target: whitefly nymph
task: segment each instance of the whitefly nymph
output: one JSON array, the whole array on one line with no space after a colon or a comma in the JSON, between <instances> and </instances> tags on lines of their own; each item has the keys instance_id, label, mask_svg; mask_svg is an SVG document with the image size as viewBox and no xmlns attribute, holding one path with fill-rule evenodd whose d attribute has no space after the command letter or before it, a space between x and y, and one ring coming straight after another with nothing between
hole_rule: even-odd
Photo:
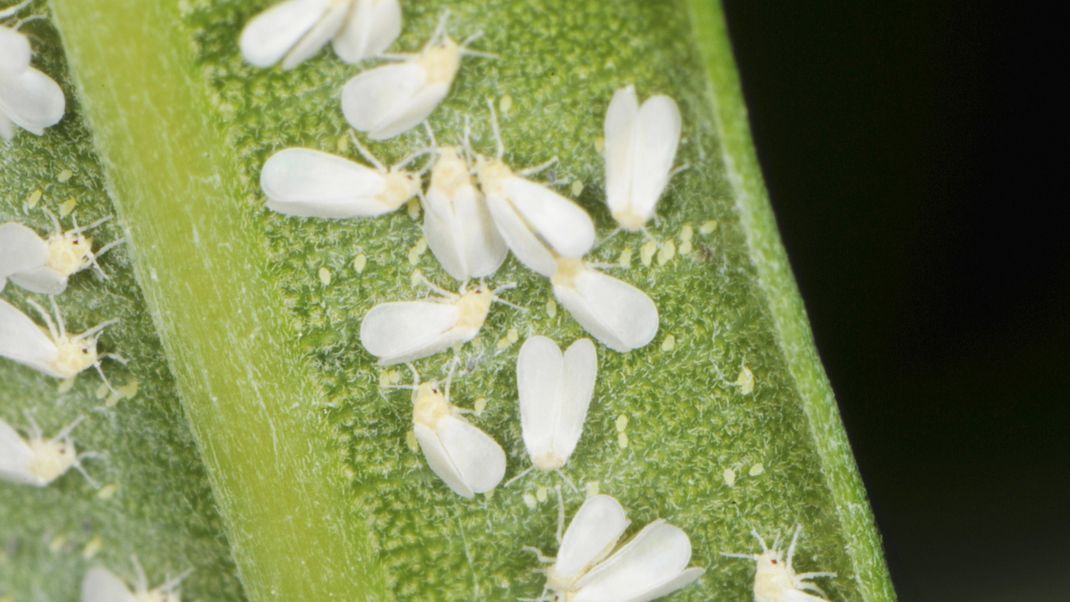
<instances>
[{"instance_id":1,"label":"whitefly nymph","mask_svg":"<svg viewBox=\"0 0 1070 602\"><path fill-rule=\"evenodd\" d=\"M755 602L827 602L825 593L815 584L811 582L812 578L835 577L836 573L826 572L814 572L796 573L793 566L793 561L802 528L800 524L795 530L786 554L780 548L779 538L770 548L756 530L751 532L758 541L762 551L757 554L724 553L723 556L753 560L756 566L753 590Z\"/></svg>"},{"instance_id":2,"label":"whitefly nymph","mask_svg":"<svg viewBox=\"0 0 1070 602\"><path fill-rule=\"evenodd\" d=\"M122 579L103 566L95 566L87 572L82 582L82 602L181 602L180 585L190 572L189 570L177 577L169 579L163 584L155 588L149 588L147 577L136 557L131 559L137 574L132 588Z\"/></svg>"},{"instance_id":3,"label":"whitefly nymph","mask_svg":"<svg viewBox=\"0 0 1070 602\"><path fill-rule=\"evenodd\" d=\"M0 225L0 290L3 290L8 280L29 291L42 294L57 295L65 292L70 276L92 267L102 279L108 278L96 260L123 241L113 241L94 252L92 239L86 232L110 220L108 216L86 226L80 226L64 231L52 214L53 230L46 238L39 237L36 232L21 224L10 222Z\"/></svg>"},{"instance_id":4,"label":"whitefly nymph","mask_svg":"<svg viewBox=\"0 0 1070 602\"><path fill-rule=\"evenodd\" d=\"M73 468L81 472L90 483L95 484L82 467L81 461L98 455L91 453L79 455L71 438L72 431L83 421L84 417L80 417L59 431L55 436L47 438L30 415L27 415L29 437L25 439L7 422L0 420L0 480L37 487L45 487Z\"/></svg>"}]
</instances>

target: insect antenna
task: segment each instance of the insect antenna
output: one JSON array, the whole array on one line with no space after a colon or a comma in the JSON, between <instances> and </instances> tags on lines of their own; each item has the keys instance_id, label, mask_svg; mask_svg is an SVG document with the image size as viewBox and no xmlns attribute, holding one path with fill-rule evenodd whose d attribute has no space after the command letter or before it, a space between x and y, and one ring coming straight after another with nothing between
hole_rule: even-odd
<instances>
[{"instance_id":1,"label":"insect antenna","mask_svg":"<svg viewBox=\"0 0 1070 602\"><path fill-rule=\"evenodd\" d=\"M504 158L505 150L494 104L492 99L488 97L486 100L490 114L490 118L492 129L496 144L496 159L501 160Z\"/></svg>"},{"instance_id":2,"label":"insect antenna","mask_svg":"<svg viewBox=\"0 0 1070 602\"><path fill-rule=\"evenodd\" d=\"M553 157L553 158L543 163L520 170L517 173L522 176L526 177L535 175L549 168L558 162L558 157Z\"/></svg>"},{"instance_id":3,"label":"insect antenna","mask_svg":"<svg viewBox=\"0 0 1070 602\"><path fill-rule=\"evenodd\" d=\"M461 55L464 56L496 60L500 58L497 54L486 52L469 50L468 47L473 43L484 37L484 32L480 31L466 38L460 45Z\"/></svg>"},{"instance_id":4,"label":"insect antenna","mask_svg":"<svg viewBox=\"0 0 1070 602\"><path fill-rule=\"evenodd\" d=\"M533 469L533 467L528 467L507 481L502 487L505 488L509 487L512 483L522 478L530 473Z\"/></svg>"},{"instance_id":5,"label":"insect antenna","mask_svg":"<svg viewBox=\"0 0 1070 602\"><path fill-rule=\"evenodd\" d=\"M56 324L53 320L51 315L42 307L37 303L31 299L27 299L26 301L28 305L37 312L44 322L53 340L54 341L58 340L63 333L57 329ZM56 308L54 298L50 296L50 300L54 311L59 312Z\"/></svg>"},{"instance_id":6,"label":"insect antenna","mask_svg":"<svg viewBox=\"0 0 1070 602\"><path fill-rule=\"evenodd\" d=\"M385 165L381 162L362 144L360 142L354 132L350 129L349 134L351 139L361 156L380 172L384 172L388 171Z\"/></svg>"},{"instance_id":7,"label":"insect antenna","mask_svg":"<svg viewBox=\"0 0 1070 602\"><path fill-rule=\"evenodd\" d=\"M194 568L188 568L177 576L166 581L158 589L163 592L170 593L176 591L184 580L193 572Z\"/></svg>"},{"instance_id":8,"label":"insect antenna","mask_svg":"<svg viewBox=\"0 0 1070 602\"><path fill-rule=\"evenodd\" d=\"M450 14L449 9L444 9L440 17L435 30L428 44L428 45L439 44L447 38L447 25Z\"/></svg>"}]
</instances>

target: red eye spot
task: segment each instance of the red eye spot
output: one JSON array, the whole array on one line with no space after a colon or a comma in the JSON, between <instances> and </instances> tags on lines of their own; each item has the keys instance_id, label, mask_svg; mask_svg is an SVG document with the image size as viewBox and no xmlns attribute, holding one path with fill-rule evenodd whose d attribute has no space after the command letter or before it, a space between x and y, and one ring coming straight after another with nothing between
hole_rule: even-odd
<instances>
[{"instance_id":1,"label":"red eye spot","mask_svg":"<svg viewBox=\"0 0 1070 602\"><path fill-rule=\"evenodd\" d=\"M771 564L775 565L779 562L775 559L772 559L771 562Z\"/></svg>"}]
</instances>

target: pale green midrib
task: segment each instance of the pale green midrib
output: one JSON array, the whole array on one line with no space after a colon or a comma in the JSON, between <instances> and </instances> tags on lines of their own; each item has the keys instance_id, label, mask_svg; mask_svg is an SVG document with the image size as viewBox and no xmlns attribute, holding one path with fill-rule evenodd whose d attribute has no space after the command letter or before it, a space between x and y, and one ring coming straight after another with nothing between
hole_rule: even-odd
<instances>
[{"instance_id":1,"label":"pale green midrib","mask_svg":"<svg viewBox=\"0 0 1070 602\"><path fill-rule=\"evenodd\" d=\"M208 472L246 592L250 600L392 600L375 558L370 534L353 532L365 523L352 519L340 455L327 447L330 440L322 424L290 409L296 400L310 407L323 401L310 380L281 299L261 272L268 264L266 248L242 215L237 201L238 163L221 132L206 121L211 114L204 87L194 65L190 33L182 29L177 3L146 3L135 0L53 0L53 12L107 178L109 191L127 233L136 276L174 372L186 414Z\"/></svg>"},{"instance_id":2,"label":"pale green midrib","mask_svg":"<svg viewBox=\"0 0 1070 602\"><path fill-rule=\"evenodd\" d=\"M776 340L800 399L828 487L835 503L835 511L845 537L859 592L865 601L894 600L895 595L883 557L881 544L856 465L853 459L831 387L817 354L804 307L779 236L750 135L747 115L719 0L688 0L696 43L706 64L710 87L709 93L722 150L722 159L729 181L750 257L756 271L758 283L777 334Z\"/></svg>"}]
</instances>

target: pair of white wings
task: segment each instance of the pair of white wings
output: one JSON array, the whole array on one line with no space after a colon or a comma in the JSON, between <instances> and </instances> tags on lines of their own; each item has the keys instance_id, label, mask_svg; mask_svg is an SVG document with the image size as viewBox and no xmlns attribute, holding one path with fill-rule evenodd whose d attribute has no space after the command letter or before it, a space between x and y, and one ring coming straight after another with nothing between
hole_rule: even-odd
<instances>
[{"instance_id":1,"label":"pair of white wings","mask_svg":"<svg viewBox=\"0 0 1070 602\"><path fill-rule=\"evenodd\" d=\"M669 97L661 95L650 97L640 107L634 87L630 85L617 91L611 101L605 120L604 128L607 204L614 215L629 213L642 217L644 223L653 216L657 202L668 182L681 133L681 117L676 103Z\"/></svg>"},{"instance_id":2,"label":"pair of white wings","mask_svg":"<svg viewBox=\"0 0 1070 602\"><path fill-rule=\"evenodd\" d=\"M606 495L597 495L587 499L570 524L563 537L558 555L551 571L557 580L568 583L569 602L645 602L666 595L687 585L700 577L705 571L697 567L687 568L691 555L690 540L682 530L662 520L657 520L644 527L634 538L607 557L629 524L623 509L615 499Z\"/></svg>"},{"instance_id":3,"label":"pair of white wings","mask_svg":"<svg viewBox=\"0 0 1070 602\"><path fill-rule=\"evenodd\" d=\"M36 135L42 135L45 128L60 122L65 112L65 97L57 83L45 74L30 66L31 53L28 41L22 34L9 28L0 26L0 138L10 140L15 134L14 124Z\"/></svg>"},{"instance_id":4,"label":"pair of white wings","mask_svg":"<svg viewBox=\"0 0 1070 602\"><path fill-rule=\"evenodd\" d=\"M594 225L589 215L579 205L544 186L514 174L507 177L487 195L487 203L492 217L507 245L520 262L530 269L546 277L551 277L557 270L556 257L580 258L593 247L595 239Z\"/></svg>"},{"instance_id":5,"label":"pair of white wings","mask_svg":"<svg viewBox=\"0 0 1070 602\"><path fill-rule=\"evenodd\" d=\"M290 70L317 53L330 41L339 57L350 64L383 53L400 34L402 22L401 8L397 0L284 0L256 16L244 27L239 44L243 57L254 66L269 67L282 61L282 69Z\"/></svg>"},{"instance_id":6,"label":"pair of white wings","mask_svg":"<svg viewBox=\"0 0 1070 602\"><path fill-rule=\"evenodd\" d=\"M394 64L381 66L364 72L349 80L343 88L341 100L343 113L346 119L354 129L366 133L371 140L384 140L392 138L422 123L447 96L453 80L431 82L431 77L424 65L414 59Z\"/></svg>"},{"instance_id":7,"label":"pair of white wings","mask_svg":"<svg viewBox=\"0 0 1070 602\"><path fill-rule=\"evenodd\" d=\"M455 302L415 301L385 303L373 307L362 321L360 334L361 342L368 352L379 358L382 365L390 365L413 361L442 352L457 344L466 342L478 335L479 328L457 328L461 313Z\"/></svg>"},{"instance_id":8,"label":"pair of white wings","mask_svg":"<svg viewBox=\"0 0 1070 602\"><path fill-rule=\"evenodd\" d=\"M332 154L305 148L286 148L272 155L263 166L260 179L261 187L268 199L267 207L282 214L301 217L340 218L374 217L397 209L382 202L380 198L386 187L386 174L378 170Z\"/></svg>"},{"instance_id":9,"label":"pair of white wings","mask_svg":"<svg viewBox=\"0 0 1070 602\"><path fill-rule=\"evenodd\" d=\"M0 356L30 367L55 378L63 378L63 375L57 373L52 366L58 352L55 341L31 319L19 310L5 301L0 299Z\"/></svg>"},{"instance_id":10,"label":"pair of white wings","mask_svg":"<svg viewBox=\"0 0 1070 602\"><path fill-rule=\"evenodd\" d=\"M25 289L39 294L58 295L65 291L68 283L68 277L48 267L47 263L49 251L48 244L31 229L16 223L7 223L0 226L0 292L4 289L6 280L10 280Z\"/></svg>"},{"instance_id":11,"label":"pair of white wings","mask_svg":"<svg viewBox=\"0 0 1070 602\"><path fill-rule=\"evenodd\" d=\"M577 340L563 354L555 342L545 336L532 336L522 346L517 359L517 381L523 439L530 457L537 466L549 459L564 465L572 454L581 435L594 388L597 371L597 356L594 345L588 338Z\"/></svg>"},{"instance_id":12,"label":"pair of white wings","mask_svg":"<svg viewBox=\"0 0 1070 602\"><path fill-rule=\"evenodd\" d=\"M602 273L585 265L566 285L555 281L553 288L555 296L561 304L585 330L609 348L622 353L643 347L653 340L659 326L658 312L655 304L644 292L625 282Z\"/></svg>"},{"instance_id":13,"label":"pair of white wings","mask_svg":"<svg viewBox=\"0 0 1070 602\"><path fill-rule=\"evenodd\" d=\"M11 482L38 486L42 484L39 479L34 476L30 466L33 460L33 452L27 443L16 430L4 421L0 419L0 480L5 480Z\"/></svg>"},{"instance_id":14,"label":"pair of white wings","mask_svg":"<svg viewBox=\"0 0 1070 602\"><path fill-rule=\"evenodd\" d=\"M506 465L505 452L491 437L459 416L447 416L439 420L434 429L422 424L414 423L414 433L429 466L435 474L457 494L470 499L477 493L485 493L495 488L504 476Z\"/></svg>"},{"instance_id":15,"label":"pair of white wings","mask_svg":"<svg viewBox=\"0 0 1070 602\"><path fill-rule=\"evenodd\" d=\"M471 183L458 187L450 193L436 186L433 173L431 185L424 201L425 211L423 230L429 247L447 273L461 282L474 278L482 278L492 275L506 259L508 248L493 223L482 193Z\"/></svg>"}]
</instances>

